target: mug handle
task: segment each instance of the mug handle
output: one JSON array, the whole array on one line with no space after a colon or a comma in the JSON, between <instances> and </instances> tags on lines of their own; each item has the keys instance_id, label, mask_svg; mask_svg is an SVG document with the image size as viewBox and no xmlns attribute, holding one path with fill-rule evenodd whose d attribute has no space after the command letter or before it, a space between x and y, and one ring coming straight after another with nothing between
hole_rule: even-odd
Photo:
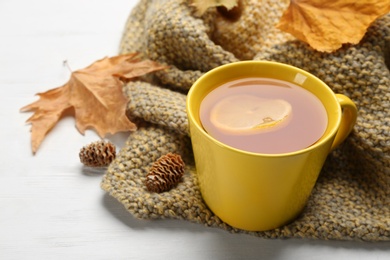
<instances>
[{"instance_id":1,"label":"mug handle","mask_svg":"<svg viewBox=\"0 0 390 260\"><path fill-rule=\"evenodd\" d=\"M332 145L331 147L331 151L337 148L346 138L351 132L356 122L357 116L357 108L353 101L348 97L342 94L335 94L338 101L341 107L342 111L342 115L341 122L339 128Z\"/></svg>"}]
</instances>

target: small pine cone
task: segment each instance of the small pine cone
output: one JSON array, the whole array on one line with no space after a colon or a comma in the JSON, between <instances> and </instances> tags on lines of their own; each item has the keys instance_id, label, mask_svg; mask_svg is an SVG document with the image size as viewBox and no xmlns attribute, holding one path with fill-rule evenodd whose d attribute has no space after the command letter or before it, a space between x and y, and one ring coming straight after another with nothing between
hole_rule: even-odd
<instances>
[{"instance_id":1,"label":"small pine cone","mask_svg":"<svg viewBox=\"0 0 390 260\"><path fill-rule=\"evenodd\" d=\"M146 176L146 182L145 182L147 189L151 192L155 192L159 193L170 190L172 188L180 181L184 173L184 167L185 165L180 155L171 153L161 156L158 160L154 162L149 172Z\"/></svg>"},{"instance_id":2,"label":"small pine cone","mask_svg":"<svg viewBox=\"0 0 390 260\"><path fill-rule=\"evenodd\" d=\"M115 145L110 142L106 142L101 140L92 143L86 146L85 146L81 149L79 154L80 160L84 165L92 167L102 167L107 166L115 159L116 155L116 149Z\"/></svg>"}]
</instances>

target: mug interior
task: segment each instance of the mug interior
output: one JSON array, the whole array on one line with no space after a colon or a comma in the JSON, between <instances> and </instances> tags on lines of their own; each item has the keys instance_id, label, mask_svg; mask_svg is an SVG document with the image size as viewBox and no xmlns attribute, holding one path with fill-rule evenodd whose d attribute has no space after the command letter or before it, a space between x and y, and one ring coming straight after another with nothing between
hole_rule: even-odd
<instances>
[{"instance_id":1,"label":"mug interior","mask_svg":"<svg viewBox=\"0 0 390 260\"><path fill-rule=\"evenodd\" d=\"M321 138L314 144L304 149L286 154L297 153L312 149L322 144L335 135L339 126L341 118L341 108L334 93L323 81L311 74L303 70L286 64L267 61L240 61L223 65L207 72L194 83L187 95L187 111L190 122L195 125L197 129L209 138L223 146L227 147L234 150L239 150L222 143L210 136L203 128L200 119L200 105L202 101L209 92L225 83L230 81L248 77L261 77L281 80L289 82L299 86L309 91L319 98L326 110L328 119L328 123L325 131ZM250 152L240 150L241 152L250 153Z\"/></svg>"}]
</instances>

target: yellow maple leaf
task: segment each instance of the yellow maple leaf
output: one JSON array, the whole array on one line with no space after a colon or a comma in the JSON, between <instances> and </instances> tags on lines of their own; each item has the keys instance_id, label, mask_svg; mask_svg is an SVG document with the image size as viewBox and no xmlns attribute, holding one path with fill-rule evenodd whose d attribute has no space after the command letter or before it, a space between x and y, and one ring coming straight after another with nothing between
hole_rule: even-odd
<instances>
[{"instance_id":1,"label":"yellow maple leaf","mask_svg":"<svg viewBox=\"0 0 390 260\"><path fill-rule=\"evenodd\" d=\"M278 28L293 35L300 40L305 42L318 51L327 52L331 52L339 49L345 43L356 44L360 42L366 32L368 27L379 17L390 12L390 0L334 0L330 1L318 0L291 0L289 7L284 13L278 25Z\"/></svg>"},{"instance_id":2,"label":"yellow maple leaf","mask_svg":"<svg viewBox=\"0 0 390 260\"><path fill-rule=\"evenodd\" d=\"M198 15L202 15L208 8L213 7L222 6L226 7L227 10L229 10L238 5L238 0L193 0L192 3L192 4L197 10L196 14Z\"/></svg>"},{"instance_id":3,"label":"yellow maple leaf","mask_svg":"<svg viewBox=\"0 0 390 260\"><path fill-rule=\"evenodd\" d=\"M123 94L122 89L124 80L130 80L148 73L167 68L149 60L140 60L137 53L131 53L102 59L95 62L86 68L79 70L73 72L68 82L62 86L39 94L40 99L22 108L21 112L34 111L34 114L26 121L32 124L31 133L31 143L33 153L36 153L41 143L47 134L61 118L65 111L73 108L76 121L76 127L83 135L87 128L94 128L100 137L103 137L109 133L113 134L117 132L135 130L137 126L127 118L125 113L127 100Z\"/></svg>"}]
</instances>

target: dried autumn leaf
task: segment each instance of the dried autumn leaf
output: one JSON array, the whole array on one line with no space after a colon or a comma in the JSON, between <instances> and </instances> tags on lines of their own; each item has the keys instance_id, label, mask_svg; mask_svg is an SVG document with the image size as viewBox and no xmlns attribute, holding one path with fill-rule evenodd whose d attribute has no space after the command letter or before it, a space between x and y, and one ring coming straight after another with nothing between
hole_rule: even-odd
<instances>
[{"instance_id":1,"label":"dried autumn leaf","mask_svg":"<svg viewBox=\"0 0 390 260\"><path fill-rule=\"evenodd\" d=\"M289 7L284 13L278 25L278 28L293 35L300 40L305 42L318 51L327 52L331 52L339 49L345 43L358 44L366 32L368 27L379 17L390 12L390 0L363 0L359 1L353 0L335 0L331 1L317 0L291 0Z\"/></svg>"},{"instance_id":2,"label":"dried autumn leaf","mask_svg":"<svg viewBox=\"0 0 390 260\"><path fill-rule=\"evenodd\" d=\"M100 137L103 137L109 133L113 134L117 132L135 130L136 126L126 117L125 113L127 100L122 92L123 82L119 78L123 80L127 80L144 75L151 72L166 68L150 60L141 60L135 52L131 54L121 55L99 60L87 67L73 72L68 82L62 86L43 93L38 93L40 99L22 108L21 112L34 111L34 114L26 121L32 124L31 133L32 131L31 141L33 154L35 153L48 132L52 129L67 109L73 108L75 116L77 129L83 134L87 128L94 128Z\"/></svg>"},{"instance_id":3,"label":"dried autumn leaf","mask_svg":"<svg viewBox=\"0 0 390 260\"><path fill-rule=\"evenodd\" d=\"M40 96L40 100L22 108L21 111L30 111L35 110L36 112L26 121L33 124L31 131L31 142L33 153L36 152L40 144L48 132L57 122L61 117L65 110L71 108L71 104L69 102L69 88L64 85L64 86L50 90L46 92L36 94Z\"/></svg>"},{"instance_id":4,"label":"dried autumn leaf","mask_svg":"<svg viewBox=\"0 0 390 260\"><path fill-rule=\"evenodd\" d=\"M193 0L192 6L193 4L197 10L197 15L201 15L210 7L224 6L228 10L232 9L233 7L237 6L238 2L238 0Z\"/></svg>"}]
</instances>

